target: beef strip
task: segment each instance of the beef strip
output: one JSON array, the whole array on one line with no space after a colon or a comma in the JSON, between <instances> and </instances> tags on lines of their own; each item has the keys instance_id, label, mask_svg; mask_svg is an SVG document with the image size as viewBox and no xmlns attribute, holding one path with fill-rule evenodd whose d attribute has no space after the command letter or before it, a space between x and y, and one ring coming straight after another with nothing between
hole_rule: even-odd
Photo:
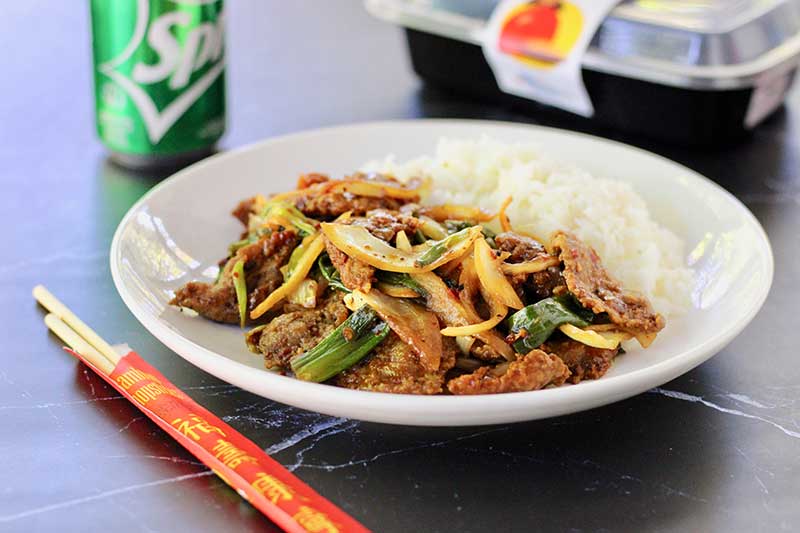
<instances>
[{"instance_id":1,"label":"beef strip","mask_svg":"<svg viewBox=\"0 0 800 533\"><path fill-rule=\"evenodd\" d=\"M251 310L270 293L282 285L283 277L279 268L286 263L297 242L297 236L292 230L273 232L255 243L242 247L226 262L216 283L190 282L178 290L169 304L192 309L208 319L226 323L239 323L240 319L237 300L233 283L233 267L239 260L243 260L246 283L248 290L248 308Z\"/></svg>"},{"instance_id":2,"label":"beef strip","mask_svg":"<svg viewBox=\"0 0 800 533\"><path fill-rule=\"evenodd\" d=\"M344 223L363 227L376 237L388 242L392 240L400 230L404 230L408 234L413 234L421 222L416 218L393 211L378 209L370 212L367 217L352 218ZM352 290L360 290L368 292L375 277L375 268L357 259L351 257L336 248L331 242L326 239L326 249L333 265L339 271L343 285Z\"/></svg>"},{"instance_id":3,"label":"beef strip","mask_svg":"<svg viewBox=\"0 0 800 533\"><path fill-rule=\"evenodd\" d=\"M248 333L248 344L255 347L264 357L265 367L288 370L291 358L312 348L346 319L349 313L342 300L342 293L335 291L327 291L326 295L320 300L314 309L299 308L291 305L284 306L283 313L273 319L267 324Z\"/></svg>"},{"instance_id":4,"label":"beef strip","mask_svg":"<svg viewBox=\"0 0 800 533\"><path fill-rule=\"evenodd\" d=\"M507 277L523 301L537 300L549 297L555 293L557 288L565 284L559 268L555 266L539 272L528 274L516 274ZM495 236L494 240L500 251L512 254L505 260L510 263L517 263L529 261L542 257L549 257L548 253L542 244L532 238L511 232L504 232Z\"/></svg>"},{"instance_id":5,"label":"beef strip","mask_svg":"<svg viewBox=\"0 0 800 533\"><path fill-rule=\"evenodd\" d=\"M499 376L492 375L490 367L482 367L470 374L463 375L452 379L447 383L447 388L452 394L461 395L488 394L537 390L549 385L559 386L563 384L570 374L569 368L556 356L536 349L510 363L505 373Z\"/></svg>"},{"instance_id":6,"label":"beef strip","mask_svg":"<svg viewBox=\"0 0 800 533\"><path fill-rule=\"evenodd\" d=\"M453 368L458 349L454 339L447 337L443 338L443 350L439 369L435 371L427 371L421 363L417 354L392 331L365 359L333 378L332 383L340 387L378 392L409 394L437 394L442 392L446 372Z\"/></svg>"},{"instance_id":7,"label":"beef strip","mask_svg":"<svg viewBox=\"0 0 800 533\"><path fill-rule=\"evenodd\" d=\"M294 200L296 207L307 216L321 220L330 220L350 210L353 216L362 216L370 211L382 208L396 210L404 203L397 199L386 197L382 198L357 196L347 193L335 193L314 193L300 196Z\"/></svg>"},{"instance_id":8,"label":"beef strip","mask_svg":"<svg viewBox=\"0 0 800 533\"><path fill-rule=\"evenodd\" d=\"M495 241L500 251L507 252L511 254L506 260L510 263L519 263L533 260L542 257L549 256L544 246L536 240L532 238L512 232L504 232L495 235Z\"/></svg>"},{"instance_id":9,"label":"beef strip","mask_svg":"<svg viewBox=\"0 0 800 533\"><path fill-rule=\"evenodd\" d=\"M570 339L548 341L541 349L556 355L566 364L572 374L568 380L572 383L578 383L583 380L598 379L608 371L619 349L603 349L591 347Z\"/></svg>"},{"instance_id":10,"label":"beef strip","mask_svg":"<svg viewBox=\"0 0 800 533\"><path fill-rule=\"evenodd\" d=\"M334 267L338 270L343 284L350 290L360 290L368 293L375 278L375 268L357 259L352 258L337 248L326 238L325 240L327 252Z\"/></svg>"},{"instance_id":11,"label":"beef strip","mask_svg":"<svg viewBox=\"0 0 800 533\"><path fill-rule=\"evenodd\" d=\"M299 177L297 183L297 189L305 189L317 184L327 182L331 179L327 175L319 173L307 173L309 174L304 174Z\"/></svg>"},{"instance_id":12,"label":"beef strip","mask_svg":"<svg viewBox=\"0 0 800 533\"><path fill-rule=\"evenodd\" d=\"M350 223L354 225L361 226L368 230L373 236L387 242L391 242L399 231L403 230L410 239L414 234L421 224L420 220L412 216L396 211L391 211L384 209L377 209L367 213L367 218L353 218Z\"/></svg>"},{"instance_id":13,"label":"beef strip","mask_svg":"<svg viewBox=\"0 0 800 533\"><path fill-rule=\"evenodd\" d=\"M486 361L492 361L501 359L504 360L504 357L489 345L484 343L480 340L476 340L470 349L470 355L478 359Z\"/></svg>"},{"instance_id":14,"label":"beef strip","mask_svg":"<svg viewBox=\"0 0 800 533\"><path fill-rule=\"evenodd\" d=\"M599 257L593 248L585 244L572 234L559 232L553 237L552 246L564 265L563 275L569 290L583 306L598 314L607 313L612 322L633 333L655 333L663 329L665 322L662 316L654 312L648 300L643 296L623 290L619 282L612 277L604 268Z\"/></svg>"},{"instance_id":15,"label":"beef strip","mask_svg":"<svg viewBox=\"0 0 800 533\"><path fill-rule=\"evenodd\" d=\"M255 196L241 201L232 212L232 215L236 218L247 228L251 214L256 214L257 197Z\"/></svg>"}]
</instances>

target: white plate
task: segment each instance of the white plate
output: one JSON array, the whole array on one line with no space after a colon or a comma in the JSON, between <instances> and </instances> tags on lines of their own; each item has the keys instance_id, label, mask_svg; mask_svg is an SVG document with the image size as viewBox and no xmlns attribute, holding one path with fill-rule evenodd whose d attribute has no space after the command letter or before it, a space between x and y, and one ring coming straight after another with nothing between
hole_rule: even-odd
<instances>
[{"instance_id":1,"label":"white plate","mask_svg":"<svg viewBox=\"0 0 800 533\"><path fill-rule=\"evenodd\" d=\"M141 323L163 343L190 362L221 379L252 392L277 401L326 414L387 423L419 425L476 425L528 420L581 411L630 397L681 375L718 352L750 322L766 298L773 277L773 261L768 239L756 219L739 201L713 182L678 164L638 149L604 139L547 128L483 121L419 120L354 125L307 132L269 140L204 160L180 172L151 190L129 210L114 236L110 257L112 276L122 299ZM191 279L214 279L216 263L241 229L229 212L240 199L256 194L291 190L300 172L319 171L338 176L358 168L364 162L393 152L400 160L432 152L439 137L478 137L485 134L506 141L535 140L557 159L571 161L598 176L612 177L630 183L646 200L654 217L681 237L695 253L694 307L685 317L671 320L650 350L632 350L617 359L608 374L599 380L534 392L465 397L453 396L426 397L364 392L305 382L266 371L260 359L246 350L241 329L187 316L167 305L173 291Z\"/></svg>"}]
</instances>

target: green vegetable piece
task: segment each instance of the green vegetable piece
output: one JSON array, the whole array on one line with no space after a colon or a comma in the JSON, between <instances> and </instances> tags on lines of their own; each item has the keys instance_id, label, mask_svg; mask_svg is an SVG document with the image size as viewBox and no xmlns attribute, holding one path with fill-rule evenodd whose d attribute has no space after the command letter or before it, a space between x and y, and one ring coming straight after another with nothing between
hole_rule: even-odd
<instances>
[{"instance_id":1,"label":"green vegetable piece","mask_svg":"<svg viewBox=\"0 0 800 533\"><path fill-rule=\"evenodd\" d=\"M282 202L271 202L266 205L261 216L265 219L274 214L286 219L304 236L315 233L317 228L317 222L307 217L298 209L293 205Z\"/></svg>"},{"instance_id":2,"label":"green vegetable piece","mask_svg":"<svg viewBox=\"0 0 800 533\"><path fill-rule=\"evenodd\" d=\"M444 225L449 235L465 229L471 227L475 225L475 223L470 221L462 220L449 219L444 221Z\"/></svg>"},{"instance_id":3,"label":"green vegetable piece","mask_svg":"<svg viewBox=\"0 0 800 533\"><path fill-rule=\"evenodd\" d=\"M592 312L579 306L572 296L568 294L562 296L547 298L528 306L513 314L508 320L510 334L516 334L525 329L527 334L513 343L513 348L519 353L527 353L531 350L540 347L560 325L571 324L577 327L584 327L590 324L594 316Z\"/></svg>"},{"instance_id":4,"label":"green vegetable piece","mask_svg":"<svg viewBox=\"0 0 800 533\"><path fill-rule=\"evenodd\" d=\"M448 251L469 237L470 233L469 227L456 232L441 240L437 241L416 260L414 264L418 267L423 267L432 263L437 260Z\"/></svg>"},{"instance_id":5,"label":"green vegetable piece","mask_svg":"<svg viewBox=\"0 0 800 533\"><path fill-rule=\"evenodd\" d=\"M239 309L241 327L245 326L247 318L247 292L246 281L244 271L244 260L238 260L235 264L232 271L233 279L233 283Z\"/></svg>"},{"instance_id":6,"label":"green vegetable piece","mask_svg":"<svg viewBox=\"0 0 800 533\"><path fill-rule=\"evenodd\" d=\"M425 297L428 293L421 285L411 278L410 274L382 271L377 271L377 277L379 281L392 285L406 287L418 293L421 297Z\"/></svg>"},{"instance_id":7,"label":"green vegetable piece","mask_svg":"<svg viewBox=\"0 0 800 533\"><path fill-rule=\"evenodd\" d=\"M467 220L458 220L453 219L444 221L444 225L449 235L457 232L477 225L475 222ZM481 225L482 233L492 248L496 249L496 246L493 240L496 235L496 233L484 225Z\"/></svg>"},{"instance_id":8,"label":"green vegetable piece","mask_svg":"<svg viewBox=\"0 0 800 533\"><path fill-rule=\"evenodd\" d=\"M322 382L327 380L357 363L386 338L390 331L389 326L378 318L377 313L367 306L363 306L352 314L339 326L310 350L292 359L290 364L293 371L298 378L307 381Z\"/></svg>"},{"instance_id":9,"label":"green vegetable piece","mask_svg":"<svg viewBox=\"0 0 800 533\"><path fill-rule=\"evenodd\" d=\"M245 338L246 344L249 350L255 354L259 354L261 353L258 347L258 342L261 336L261 332L267 327L267 324L262 324L252 329L245 334Z\"/></svg>"},{"instance_id":10,"label":"green vegetable piece","mask_svg":"<svg viewBox=\"0 0 800 533\"><path fill-rule=\"evenodd\" d=\"M234 255L237 251L245 246L254 242L249 234L248 236L244 238L229 245L229 254Z\"/></svg>"},{"instance_id":11,"label":"green vegetable piece","mask_svg":"<svg viewBox=\"0 0 800 533\"><path fill-rule=\"evenodd\" d=\"M297 266L300 260L303 256L307 248L302 242L293 250L287 263L287 267L284 273L284 281L288 279L291 275Z\"/></svg>"},{"instance_id":12,"label":"green vegetable piece","mask_svg":"<svg viewBox=\"0 0 800 533\"><path fill-rule=\"evenodd\" d=\"M340 275L337 269L333 266L329 256L327 253L322 253L318 259L317 264L323 277L327 280L329 286L342 292L349 293L351 292L342 282Z\"/></svg>"},{"instance_id":13,"label":"green vegetable piece","mask_svg":"<svg viewBox=\"0 0 800 533\"><path fill-rule=\"evenodd\" d=\"M412 239L413 244L421 244L426 243L427 239L423 232L419 229L417 229L414 234L413 237L413 241Z\"/></svg>"},{"instance_id":14,"label":"green vegetable piece","mask_svg":"<svg viewBox=\"0 0 800 533\"><path fill-rule=\"evenodd\" d=\"M249 233L246 237L229 245L229 255L233 256L237 251L243 247L256 242L264 236L272 232L269 228L257 228Z\"/></svg>"}]
</instances>

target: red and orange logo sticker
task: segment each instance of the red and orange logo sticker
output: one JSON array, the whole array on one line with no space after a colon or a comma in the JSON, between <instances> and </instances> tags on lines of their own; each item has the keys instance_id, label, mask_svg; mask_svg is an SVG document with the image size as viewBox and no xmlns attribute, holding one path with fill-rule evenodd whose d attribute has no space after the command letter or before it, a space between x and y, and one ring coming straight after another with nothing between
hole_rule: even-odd
<instances>
[{"instance_id":1,"label":"red and orange logo sticker","mask_svg":"<svg viewBox=\"0 0 800 533\"><path fill-rule=\"evenodd\" d=\"M580 36L584 21L581 10L571 2L556 0L535 0L520 5L509 12L503 21L499 39L499 50L532 67L545 69L555 66L568 55Z\"/></svg>"}]
</instances>

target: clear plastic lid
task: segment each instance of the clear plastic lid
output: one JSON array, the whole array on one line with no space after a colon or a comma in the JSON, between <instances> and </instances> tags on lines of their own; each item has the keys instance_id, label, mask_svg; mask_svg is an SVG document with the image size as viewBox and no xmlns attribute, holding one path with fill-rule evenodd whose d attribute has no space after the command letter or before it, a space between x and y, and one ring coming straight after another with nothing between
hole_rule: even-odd
<instances>
[{"instance_id":1,"label":"clear plastic lid","mask_svg":"<svg viewBox=\"0 0 800 533\"><path fill-rule=\"evenodd\" d=\"M681 87L703 89L721 89L751 86L762 77L782 74L795 67L800 59L800 0L623 0L612 11L595 34L583 60L584 68ZM375 16L406 27L477 44L482 42L484 28L497 0L366 0L367 7Z\"/></svg>"}]
</instances>

